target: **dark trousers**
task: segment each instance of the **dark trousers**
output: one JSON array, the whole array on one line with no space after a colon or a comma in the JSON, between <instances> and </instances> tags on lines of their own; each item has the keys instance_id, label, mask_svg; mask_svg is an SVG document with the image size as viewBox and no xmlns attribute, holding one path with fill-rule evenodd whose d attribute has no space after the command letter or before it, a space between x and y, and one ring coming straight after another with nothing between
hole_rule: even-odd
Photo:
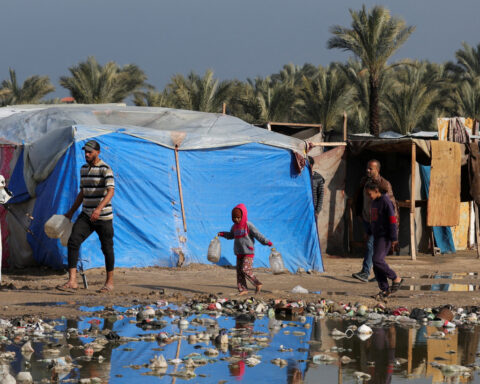
<instances>
[{"instance_id":1,"label":"dark trousers","mask_svg":"<svg viewBox=\"0 0 480 384\"><path fill-rule=\"evenodd\" d=\"M389 267L385 260L385 258L389 251L391 247L391 242L389 239L382 237L375 238L374 239L373 268L373 270L379 287L381 291L387 291L389 288L388 279L394 280L397 276L395 272Z\"/></svg>"},{"instance_id":2,"label":"dark trousers","mask_svg":"<svg viewBox=\"0 0 480 384\"><path fill-rule=\"evenodd\" d=\"M82 212L77 219L73 226L71 235L68 241L68 269L77 268L80 246L91 234L94 230L96 232L101 243L101 248L105 258L105 264L107 272L114 271L114 257L113 238L114 234L113 227L113 220L98 220L92 223L89 216Z\"/></svg>"}]
</instances>

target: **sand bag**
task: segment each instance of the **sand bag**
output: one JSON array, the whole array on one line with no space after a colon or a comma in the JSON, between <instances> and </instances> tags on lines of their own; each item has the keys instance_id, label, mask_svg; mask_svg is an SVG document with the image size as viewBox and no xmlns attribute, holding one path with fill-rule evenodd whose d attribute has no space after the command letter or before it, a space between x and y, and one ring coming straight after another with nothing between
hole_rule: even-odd
<instances>
[{"instance_id":1,"label":"sand bag","mask_svg":"<svg viewBox=\"0 0 480 384\"><path fill-rule=\"evenodd\" d=\"M208 260L213 263L217 263L220 259L221 253L221 245L219 240L217 236L215 238L211 240L208 250L207 257Z\"/></svg>"}]
</instances>

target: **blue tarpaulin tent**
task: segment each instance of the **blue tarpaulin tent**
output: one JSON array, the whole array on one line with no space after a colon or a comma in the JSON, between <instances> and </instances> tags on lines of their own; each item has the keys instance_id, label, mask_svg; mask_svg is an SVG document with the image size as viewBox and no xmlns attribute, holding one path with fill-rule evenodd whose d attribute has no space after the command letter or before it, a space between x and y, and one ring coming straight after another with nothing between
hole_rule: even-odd
<instances>
[{"instance_id":1,"label":"blue tarpaulin tent","mask_svg":"<svg viewBox=\"0 0 480 384\"><path fill-rule=\"evenodd\" d=\"M227 230L231 227L231 209L240 202L248 206L249 218L282 254L287 268L293 271L299 267L323 271L321 256L313 209L310 176L307 168L299 174L296 168L295 153L303 155L304 142L252 126L231 116L157 108L101 106L66 106L19 113L0 121L0 133L5 139L24 142L23 151L15 167L9 185L15 196L15 203L34 199L31 228L34 236L28 235L27 240L37 263L59 268L66 264L67 251L58 240L50 239L44 234L43 225L53 214L67 212L79 191L79 169L85 162L82 147L88 139L95 138L101 145L101 158L112 167L115 176L114 219L116 267L175 266L180 252L188 263L207 263L206 252L210 241L218 231ZM82 246L81 255L86 268L101 267L104 261L97 236L93 234ZM255 267L268 267L269 248L256 243ZM232 241L222 240L222 265L235 264ZM184 231L175 156L177 145L187 231Z\"/></svg>"}]
</instances>

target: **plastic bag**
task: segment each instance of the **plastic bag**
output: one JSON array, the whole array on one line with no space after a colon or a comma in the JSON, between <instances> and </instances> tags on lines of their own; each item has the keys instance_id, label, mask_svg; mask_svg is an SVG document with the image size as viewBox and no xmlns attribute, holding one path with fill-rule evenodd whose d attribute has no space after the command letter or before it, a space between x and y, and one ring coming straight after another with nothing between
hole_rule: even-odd
<instances>
[{"instance_id":1,"label":"plastic bag","mask_svg":"<svg viewBox=\"0 0 480 384\"><path fill-rule=\"evenodd\" d=\"M284 265L282 257L280 253L274 248L272 248L271 251L269 258L270 266L271 269L274 274L279 274L286 273L287 271Z\"/></svg>"},{"instance_id":2,"label":"plastic bag","mask_svg":"<svg viewBox=\"0 0 480 384\"><path fill-rule=\"evenodd\" d=\"M44 228L45 232L48 237L56 239L61 238L64 232L70 228L71 232L71 223L69 219L63 215L54 215L45 223Z\"/></svg>"},{"instance_id":3,"label":"plastic bag","mask_svg":"<svg viewBox=\"0 0 480 384\"><path fill-rule=\"evenodd\" d=\"M296 293L307 294L310 292L307 289L302 287L303 286L298 285L294 287L291 291L292 293Z\"/></svg>"},{"instance_id":4,"label":"plastic bag","mask_svg":"<svg viewBox=\"0 0 480 384\"><path fill-rule=\"evenodd\" d=\"M221 253L221 246L220 241L217 236L215 238L211 240L208 250L207 257L208 260L213 263L217 263L220 259Z\"/></svg>"}]
</instances>

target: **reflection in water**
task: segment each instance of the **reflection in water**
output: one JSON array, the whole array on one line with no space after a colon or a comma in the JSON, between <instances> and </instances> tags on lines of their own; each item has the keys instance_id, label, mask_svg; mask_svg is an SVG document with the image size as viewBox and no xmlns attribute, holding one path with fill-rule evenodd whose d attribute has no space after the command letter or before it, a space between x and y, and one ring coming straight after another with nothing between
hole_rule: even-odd
<instances>
[{"instance_id":1,"label":"reflection in water","mask_svg":"<svg viewBox=\"0 0 480 384\"><path fill-rule=\"evenodd\" d=\"M477 291L480 287L479 285L469 284L455 284L448 283L444 284L438 284L416 285L405 285L400 288L401 290L410 291L443 291L462 292Z\"/></svg>"},{"instance_id":2,"label":"reflection in water","mask_svg":"<svg viewBox=\"0 0 480 384\"><path fill-rule=\"evenodd\" d=\"M189 326L181 329L177 326L178 316L170 314L152 322L136 323L135 318L112 312L98 317L86 317L79 320L63 320L56 327L57 333L46 338L36 338L32 344L35 352L29 356L21 353L20 348L24 341L13 333L6 334L13 344L0 343L0 351L16 351L16 358L10 365L13 374L28 369L36 382L78 381L85 378L98 377L102 383L162 383L183 382L179 374L186 371L186 361L155 372L147 366L154 356L161 354L168 360L188 356L198 364L192 371L196 376L193 382L216 383L220 381L254 383L354 383L359 375L370 375L371 379L365 382L378 384L401 383L480 382L476 376L451 378L431 363L449 365L456 364L466 366L477 363L479 326L465 326L441 338L435 336L440 329L425 325L408 327L397 324L370 324L373 330L372 336L363 341L358 337L331 337L333 328L345 332L348 326L362 324L339 317L278 319L265 317L258 319L246 313L236 317L188 316ZM62 370L61 361L73 363L73 369ZM85 345L93 346L93 356L86 355ZM207 355L215 346L219 352L218 356ZM227 332L229 343L222 342L221 334ZM272 365L273 359L281 359L285 364ZM257 365L250 363L256 359L262 361ZM56 349L59 354L48 357Z\"/></svg>"}]
</instances>

